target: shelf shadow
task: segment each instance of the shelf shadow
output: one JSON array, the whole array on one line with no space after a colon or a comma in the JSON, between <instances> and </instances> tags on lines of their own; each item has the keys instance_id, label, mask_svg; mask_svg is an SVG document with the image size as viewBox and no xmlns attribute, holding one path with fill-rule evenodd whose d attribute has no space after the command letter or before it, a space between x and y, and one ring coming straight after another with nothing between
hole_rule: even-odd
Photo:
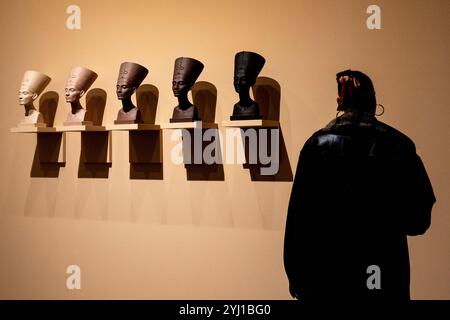
<instances>
[{"instance_id":1,"label":"shelf shadow","mask_svg":"<svg viewBox=\"0 0 450 320\"><path fill-rule=\"evenodd\" d=\"M213 164L209 165L203 164L195 165L197 164L187 164L185 165L187 176L187 181L224 181L224 172L222 164Z\"/></svg>"},{"instance_id":2,"label":"shelf shadow","mask_svg":"<svg viewBox=\"0 0 450 320\"><path fill-rule=\"evenodd\" d=\"M161 130L153 130L151 131L129 131L129 143L130 179L157 180L163 180L162 149L162 134ZM141 114L142 119L144 124L155 124L159 95L159 91L156 86L149 84L144 84L137 89L136 96L137 105Z\"/></svg>"},{"instance_id":3,"label":"shelf shadow","mask_svg":"<svg viewBox=\"0 0 450 320\"><path fill-rule=\"evenodd\" d=\"M59 96L57 92L53 91L47 91L40 97L39 102L39 112L42 114L44 122L47 124L47 127L53 127L58 103L59 99Z\"/></svg>"},{"instance_id":4,"label":"shelf shadow","mask_svg":"<svg viewBox=\"0 0 450 320\"><path fill-rule=\"evenodd\" d=\"M64 137L62 132L56 133L37 133L37 142L30 175L30 177L36 177L55 178L59 177L60 168L65 166L65 162L58 162L61 156L64 158L64 155L59 154L66 151L62 147Z\"/></svg>"},{"instance_id":5,"label":"shelf shadow","mask_svg":"<svg viewBox=\"0 0 450 320\"><path fill-rule=\"evenodd\" d=\"M81 132L81 148L78 174L78 178L108 178L111 164L108 160L111 158L109 146L110 142L110 133L106 131L104 132Z\"/></svg>"},{"instance_id":6,"label":"shelf shadow","mask_svg":"<svg viewBox=\"0 0 450 320\"><path fill-rule=\"evenodd\" d=\"M268 149L263 150L263 154L267 154L268 157L272 157L272 135L277 133L272 130L278 130L278 162L263 164L259 161L259 157L257 157L257 162L253 164L250 163L250 160L248 143L245 143L244 151L245 151L246 164L243 165L244 168L249 170L252 181L257 181L288 182L293 181L293 175L284 139L281 127L278 129L268 129L267 134L267 141L264 145ZM272 165L272 169L277 168L276 174L263 174L263 168L270 168ZM259 156L260 153L260 141L261 135L257 134L256 143L257 147L255 150ZM248 141L248 138L244 139L244 135L241 141Z\"/></svg>"},{"instance_id":7,"label":"shelf shadow","mask_svg":"<svg viewBox=\"0 0 450 320\"><path fill-rule=\"evenodd\" d=\"M163 163L134 163L130 165L130 179L141 180L163 180Z\"/></svg>"},{"instance_id":8,"label":"shelf shadow","mask_svg":"<svg viewBox=\"0 0 450 320\"><path fill-rule=\"evenodd\" d=\"M129 131L129 150L130 172L130 179L138 179L161 180L163 179L162 151L162 130L154 130L150 131Z\"/></svg>"},{"instance_id":9,"label":"shelf shadow","mask_svg":"<svg viewBox=\"0 0 450 320\"><path fill-rule=\"evenodd\" d=\"M220 141L218 129L183 129L183 158L185 163L184 165L186 170L187 180L192 181L224 181L223 157L221 151ZM201 134L201 150L197 150L196 151L196 143L200 142L200 139L197 139L193 136ZM203 138L206 130L210 133L214 134L208 139L211 141L204 141ZM209 155L210 159L205 159L204 155ZM195 154L197 152L197 158Z\"/></svg>"},{"instance_id":10,"label":"shelf shadow","mask_svg":"<svg viewBox=\"0 0 450 320\"><path fill-rule=\"evenodd\" d=\"M252 181L293 181L293 174L282 131L281 123L279 129L263 128L250 128L241 130L244 147L246 162L243 167L249 170ZM253 95L259 106L261 115L263 119L279 121L280 117L281 85L275 80L268 77L258 77L255 84L252 88ZM269 157L272 158L272 135L278 135L278 139L274 138L278 145L278 162L266 164L260 162L261 133L265 133L260 130L266 130L267 136L266 142L261 142L266 149L261 152ZM253 151L256 152L256 163L250 163L250 151L249 144L252 143L257 144ZM251 142L249 138L245 136L245 132L252 129L256 131L256 140ZM262 174L262 169L272 167L278 167L277 173L269 174ZM275 144L274 148L277 148Z\"/></svg>"},{"instance_id":11,"label":"shelf shadow","mask_svg":"<svg viewBox=\"0 0 450 320\"><path fill-rule=\"evenodd\" d=\"M157 87L153 85L148 84L144 84L139 87L136 92L136 96L137 106L141 114L142 119L144 124L153 124L155 123L157 107L159 98L159 91Z\"/></svg>"},{"instance_id":12,"label":"shelf shadow","mask_svg":"<svg viewBox=\"0 0 450 320\"><path fill-rule=\"evenodd\" d=\"M105 90L99 88L96 88L89 90L86 96L86 108L85 121L92 121L93 125L97 125L98 126L102 125L103 117L107 98L107 94Z\"/></svg>"},{"instance_id":13,"label":"shelf shadow","mask_svg":"<svg viewBox=\"0 0 450 320\"><path fill-rule=\"evenodd\" d=\"M204 81L196 82L192 89L192 94L193 104L197 107L200 119L204 122L213 123L215 122L215 117L217 98L217 89L212 83Z\"/></svg>"}]
</instances>

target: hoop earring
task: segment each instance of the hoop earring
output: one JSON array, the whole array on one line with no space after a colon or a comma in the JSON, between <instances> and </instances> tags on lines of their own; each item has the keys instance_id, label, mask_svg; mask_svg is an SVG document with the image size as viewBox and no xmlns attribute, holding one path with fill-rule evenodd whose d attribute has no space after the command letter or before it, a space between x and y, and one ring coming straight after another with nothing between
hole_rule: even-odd
<instances>
[{"instance_id":1,"label":"hoop earring","mask_svg":"<svg viewBox=\"0 0 450 320\"><path fill-rule=\"evenodd\" d=\"M382 108L382 112L380 114L376 114L375 112L375 116L379 116L383 115L385 111L385 107L381 104L377 104L376 106L380 106Z\"/></svg>"},{"instance_id":2,"label":"hoop earring","mask_svg":"<svg viewBox=\"0 0 450 320\"><path fill-rule=\"evenodd\" d=\"M338 112L337 110L336 117L337 119L338 117L340 112L344 113L344 111L340 110Z\"/></svg>"}]
</instances>

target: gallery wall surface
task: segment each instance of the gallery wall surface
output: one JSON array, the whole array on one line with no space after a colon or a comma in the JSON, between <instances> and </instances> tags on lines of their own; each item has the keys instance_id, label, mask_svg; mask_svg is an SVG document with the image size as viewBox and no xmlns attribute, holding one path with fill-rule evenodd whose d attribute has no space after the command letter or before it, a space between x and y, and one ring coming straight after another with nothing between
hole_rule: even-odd
<instances>
[{"instance_id":1,"label":"gallery wall surface","mask_svg":"<svg viewBox=\"0 0 450 320\"><path fill-rule=\"evenodd\" d=\"M217 89L216 124L228 119L238 98L233 86L234 54L243 50L258 52L267 59L260 76L276 79L280 86L280 124L291 171L295 174L299 151L308 137L335 116L337 91L334 74L348 68L364 71L373 79L379 102L387 109L381 120L399 129L413 139L428 171L437 199L433 212L431 227L425 235L409 239L411 264L411 298L424 299L450 299L450 202L449 198L450 124L449 55L450 5L449 1L285 1L126 1L2 1L0 25L2 31L1 70L1 88L0 147L2 152L0 171L0 298L235 299L290 299L282 256L285 219L292 181L252 181L249 171L238 164L223 164L224 180L188 180L185 167L171 162L171 131L163 131L163 179L131 179L128 158L128 132L113 132L112 165L106 178L79 178L80 133L68 133L66 139L66 163L56 178L30 176L36 145L36 135L9 133L23 116L23 108L18 105L17 96L24 70L34 69L53 77L45 91L55 91L60 96L54 124L61 125L70 109L64 100L64 88L71 66L82 65L100 75L92 87L106 90L107 98L103 124L112 123L121 105L114 92L120 64L126 60L145 65L150 71L143 83L158 87L159 94L155 123L167 123L177 102L171 90L174 59L180 56L194 57L206 65L198 81L210 81ZM82 290L67 290L66 285L66 267L77 264L81 268ZM382 30L368 30L366 7L376 3L381 9ZM77 4L81 10L81 30L68 30L66 7Z\"/></svg>"}]
</instances>

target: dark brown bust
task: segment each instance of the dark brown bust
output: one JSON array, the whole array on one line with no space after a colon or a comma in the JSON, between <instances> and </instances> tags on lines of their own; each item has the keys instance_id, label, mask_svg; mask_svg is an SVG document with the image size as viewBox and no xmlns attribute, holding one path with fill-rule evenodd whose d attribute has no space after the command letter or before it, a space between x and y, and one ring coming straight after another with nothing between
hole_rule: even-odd
<instances>
[{"instance_id":1,"label":"dark brown bust","mask_svg":"<svg viewBox=\"0 0 450 320\"><path fill-rule=\"evenodd\" d=\"M142 118L139 110L133 103L131 98L148 73L148 69L138 64L130 62L125 62L121 64L116 87L117 98L122 101L122 108L119 110L115 124L138 123L142 123Z\"/></svg>"},{"instance_id":2,"label":"dark brown bust","mask_svg":"<svg viewBox=\"0 0 450 320\"><path fill-rule=\"evenodd\" d=\"M195 59L186 57L180 57L175 60L174 72L173 75L172 88L174 95L178 100L178 105L174 108L172 117L169 122L188 122L201 120L198 115L198 109L188 100L188 92L189 92L205 66L201 62Z\"/></svg>"}]
</instances>

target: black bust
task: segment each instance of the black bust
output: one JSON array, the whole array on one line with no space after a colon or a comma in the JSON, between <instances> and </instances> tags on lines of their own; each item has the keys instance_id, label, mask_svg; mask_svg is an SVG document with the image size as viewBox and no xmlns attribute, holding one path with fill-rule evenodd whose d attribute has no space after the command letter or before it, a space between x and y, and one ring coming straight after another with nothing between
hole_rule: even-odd
<instances>
[{"instance_id":1,"label":"black bust","mask_svg":"<svg viewBox=\"0 0 450 320\"><path fill-rule=\"evenodd\" d=\"M243 51L235 54L234 84L235 90L239 95L239 101L234 105L233 114L230 118L232 120L261 119L258 103L250 98L250 88L255 84L257 77L265 63L265 59L259 54L252 52Z\"/></svg>"},{"instance_id":2,"label":"black bust","mask_svg":"<svg viewBox=\"0 0 450 320\"><path fill-rule=\"evenodd\" d=\"M178 100L178 105L174 108L172 117L169 122L189 122L202 120L199 117L197 108L188 100L188 93L203 70L204 66L201 62L195 59L186 57L180 57L175 60L174 72L172 84L172 88L174 95Z\"/></svg>"}]
</instances>

